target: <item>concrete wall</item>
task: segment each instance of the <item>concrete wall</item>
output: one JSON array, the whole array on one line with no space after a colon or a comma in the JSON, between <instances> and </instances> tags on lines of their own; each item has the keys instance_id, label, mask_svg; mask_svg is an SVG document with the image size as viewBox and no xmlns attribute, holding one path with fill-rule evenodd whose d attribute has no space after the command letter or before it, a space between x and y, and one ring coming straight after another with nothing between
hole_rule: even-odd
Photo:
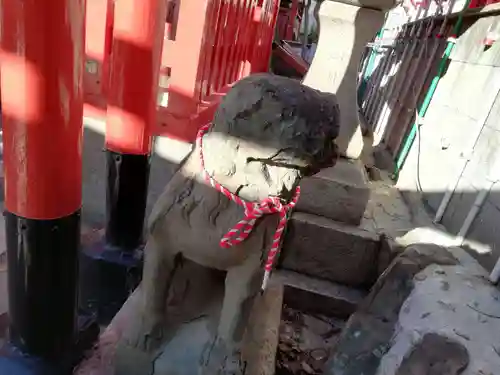
<instances>
[{"instance_id":1,"label":"concrete wall","mask_svg":"<svg viewBox=\"0 0 500 375\"><path fill-rule=\"evenodd\" d=\"M492 184L500 179L500 84L500 41L493 44L489 49L484 47L483 40L500 20L500 15L478 19L459 38L452 55L449 66L439 85L408 159L400 175L398 186L403 190L420 192L431 211L436 211L445 192L450 189L450 185L458 176L462 166L469 160L455 192L443 218L442 222L451 233L457 234L473 204L479 191L490 188ZM470 230L465 245L487 268L491 268L500 255L500 183L495 183Z\"/></svg>"}]
</instances>

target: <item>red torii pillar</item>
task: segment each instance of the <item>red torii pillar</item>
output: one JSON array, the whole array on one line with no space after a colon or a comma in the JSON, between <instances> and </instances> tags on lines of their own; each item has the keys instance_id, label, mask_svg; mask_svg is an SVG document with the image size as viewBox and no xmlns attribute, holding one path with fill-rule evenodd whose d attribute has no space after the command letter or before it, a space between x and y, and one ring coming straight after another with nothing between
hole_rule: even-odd
<instances>
[{"instance_id":1,"label":"red torii pillar","mask_svg":"<svg viewBox=\"0 0 500 375\"><path fill-rule=\"evenodd\" d=\"M86 306L96 308L100 322L108 322L119 309L138 282L137 273L141 273L141 259L136 256L142 244L143 226L147 199L152 143L152 131L157 122L157 103L160 69L166 19L166 0L119 0L114 5L114 18L110 66L110 74L107 86L106 156L107 160L107 189L106 193L107 211L105 242L86 251L84 283L87 287L82 288L83 302Z\"/></svg>"},{"instance_id":2,"label":"red torii pillar","mask_svg":"<svg viewBox=\"0 0 500 375\"><path fill-rule=\"evenodd\" d=\"M84 57L85 0L53 0L49 1L31 0L2 0L0 14L1 39L0 43L1 89L5 177L5 216L8 268L9 313L10 326L9 335L10 350L3 350L0 355L0 374L13 374L70 373L79 339L77 308L82 166L82 127L83 103L82 80Z\"/></svg>"},{"instance_id":3,"label":"red torii pillar","mask_svg":"<svg viewBox=\"0 0 500 375\"><path fill-rule=\"evenodd\" d=\"M120 0L115 5L112 48L107 106L106 145L108 168L108 217L106 231L106 240L109 245L128 251L136 250L141 244L149 176L150 156L152 148L152 131L157 122L157 103L160 65L166 19L166 0Z\"/></svg>"}]
</instances>

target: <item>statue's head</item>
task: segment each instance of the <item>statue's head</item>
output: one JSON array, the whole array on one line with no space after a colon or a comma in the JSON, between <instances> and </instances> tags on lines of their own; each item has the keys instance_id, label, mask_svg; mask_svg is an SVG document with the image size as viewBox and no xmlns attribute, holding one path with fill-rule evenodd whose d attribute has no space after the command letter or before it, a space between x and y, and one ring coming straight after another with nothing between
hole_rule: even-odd
<instances>
[{"instance_id":1,"label":"statue's head","mask_svg":"<svg viewBox=\"0 0 500 375\"><path fill-rule=\"evenodd\" d=\"M204 152L207 168L222 184L229 179L239 187L239 194L249 199L257 199L269 195L276 195L287 198L302 177L313 174L325 167L333 166L337 158L335 139L338 135L340 118L339 107L334 95L320 92L305 86L296 80L267 74L258 74L246 78L236 83L223 100L216 113L213 128L204 141Z\"/></svg>"}]
</instances>

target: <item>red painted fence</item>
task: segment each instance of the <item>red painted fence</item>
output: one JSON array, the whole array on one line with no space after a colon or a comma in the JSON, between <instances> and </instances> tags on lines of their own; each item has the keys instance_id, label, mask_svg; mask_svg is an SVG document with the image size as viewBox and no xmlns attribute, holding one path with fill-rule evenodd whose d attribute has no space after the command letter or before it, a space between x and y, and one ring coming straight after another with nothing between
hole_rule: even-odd
<instances>
[{"instance_id":1,"label":"red painted fence","mask_svg":"<svg viewBox=\"0 0 500 375\"><path fill-rule=\"evenodd\" d=\"M280 40L293 41L297 39L299 31L295 29L300 23L301 15L299 11L299 0L292 0L290 6L284 6L279 9L278 18L276 27L278 36Z\"/></svg>"},{"instance_id":2,"label":"red painted fence","mask_svg":"<svg viewBox=\"0 0 500 375\"><path fill-rule=\"evenodd\" d=\"M160 75L160 93L158 112L158 126L153 133L157 135L165 135L189 141L193 141L199 127L211 121L221 99L234 82L252 73L265 72L268 68L277 15L279 8L279 0L184 0L177 2L173 0L166 0L168 9ZM86 112L88 116L105 115L106 99L109 71L108 66L112 43L113 17L113 0L87 0L87 35L86 49L87 57L85 81L86 105Z\"/></svg>"},{"instance_id":3,"label":"red painted fence","mask_svg":"<svg viewBox=\"0 0 500 375\"><path fill-rule=\"evenodd\" d=\"M485 6L498 3L500 0L471 0L470 5L469 3L469 8L481 8Z\"/></svg>"}]
</instances>

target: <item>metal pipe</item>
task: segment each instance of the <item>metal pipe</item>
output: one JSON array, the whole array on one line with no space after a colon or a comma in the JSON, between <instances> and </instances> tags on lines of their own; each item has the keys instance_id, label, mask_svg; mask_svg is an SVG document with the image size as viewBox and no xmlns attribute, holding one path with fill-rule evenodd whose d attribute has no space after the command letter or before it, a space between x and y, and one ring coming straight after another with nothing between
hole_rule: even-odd
<instances>
[{"instance_id":1,"label":"metal pipe","mask_svg":"<svg viewBox=\"0 0 500 375\"><path fill-rule=\"evenodd\" d=\"M401 60L400 68L395 76L395 81L393 85L393 97L396 98L396 103L399 104L399 100L401 90L405 87L408 87L407 71L411 66L410 61L407 61L408 57L412 56L415 50L417 45L417 41L422 31L424 22L419 22L418 24L414 23L410 26L414 29L412 29L412 34L408 37L412 39L406 44ZM384 141L389 136L396 122L393 120L386 126L385 133L383 137ZM430 5L426 5L424 17L426 16ZM393 103L393 105L389 104L389 106L395 106ZM417 14L417 20L419 17Z\"/></svg>"},{"instance_id":2,"label":"metal pipe","mask_svg":"<svg viewBox=\"0 0 500 375\"><path fill-rule=\"evenodd\" d=\"M382 58L379 58L380 54L377 50L376 55L374 60L374 64L376 67L374 71L370 76L368 80L367 85L366 96L363 103L364 112L365 118L373 105L375 88L377 84L375 84L378 80L379 75L381 74L381 70L379 67L382 62L383 64Z\"/></svg>"},{"instance_id":3,"label":"metal pipe","mask_svg":"<svg viewBox=\"0 0 500 375\"><path fill-rule=\"evenodd\" d=\"M394 48L389 49L380 47L376 49L378 56L382 52L385 56L379 58L379 62L377 65L377 69L374 75L370 74L370 79L368 83L368 89L364 105L365 110L364 112L365 118L370 119L373 117L374 104L376 105L380 90L380 83L382 80L388 66L391 67L392 62L394 57L397 55L398 45L404 41L404 35L409 32L412 33L412 30L405 25L401 33L399 34L394 42Z\"/></svg>"},{"instance_id":4,"label":"metal pipe","mask_svg":"<svg viewBox=\"0 0 500 375\"><path fill-rule=\"evenodd\" d=\"M424 87L424 84L431 69L434 62L435 57L438 52L441 40L446 34L446 31L444 27L442 27L436 37L436 40L433 47L431 54L425 66L424 71L422 75L422 81L419 88L415 94L415 100L413 105L410 111L416 111L418 104L418 100ZM400 140L395 150L395 154L397 155L402 145ZM403 139L405 134L404 132L400 134ZM446 20L445 21L442 26L445 26ZM404 128L407 129L407 123ZM411 117L409 120L411 121Z\"/></svg>"},{"instance_id":5,"label":"metal pipe","mask_svg":"<svg viewBox=\"0 0 500 375\"><path fill-rule=\"evenodd\" d=\"M377 127L379 127L380 119L384 116L383 112L384 110L384 106L387 102L388 98L392 96L392 92L395 85L394 79L386 90L385 89L383 100L379 101L376 112L377 122ZM419 26L418 30L415 34L415 39L410 53L409 54L410 57L413 56L413 53L416 48L417 44L422 32L424 21L422 21ZM428 14L429 7L430 2L428 2L425 8L424 18ZM411 82L413 78L405 78L405 82ZM403 86L407 89L411 85L409 84ZM386 104L385 108L386 109L389 107ZM408 65L411 66L410 62ZM416 64L411 67L413 68ZM404 97L405 94L401 95ZM397 100L399 99L399 94ZM412 70L416 70L415 68Z\"/></svg>"},{"instance_id":6,"label":"metal pipe","mask_svg":"<svg viewBox=\"0 0 500 375\"><path fill-rule=\"evenodd\" d=\"M393 82L391 86L391 91L390 96L394 96L391 94L399 92L402 85L405 80L403 78L406 66L405 62L408 54L411 43L407 41L403 41L405 46L397 64L396 65L395 69ZM413 36L416 24L413 24L409 27L412 27L412 33L407 37L411 38ZM398 94L394 94L395 97Z\"/></svg>"},{"instance_id":7,"label":"metal pipe","mask_svg":"<svg viewBox=\"0 0 500 375\"><path fill-rule=\"evenodd\" d=\"M366 113L365 117L370 124L374 122L377 110L381 95L384 90L381 86L384 81L384 79L387 75L387 72L390 67L389 62L393 51L387 50L383 51L384 55L381 59L381 63L379 65L379 73L377 76L377 81L374 82L373 89L371 95L372 97L370 106Z\"/></svg>"},{"instance_id":8,"label":"metal pipe","mask_svg":"<svg viewBox=\"0 0 500 375\"><path fill-rule=\"evenodd\" d=\"M395 83L395 79L392 79L387 90L387 92L384 96L384 103L381 109L381 113L374 128L374 133L378 133L380 128L380 118L384 113L386 105L387 107L387 103L391 98ZM397 73L397 71L399 67L396 62L398 56L396 51L393 51L392 55L390 57L390 63L391 69L389 72L389 76L395 77Z\"/></svg>"},{"instance_id":9,"label":"metal pipe","mask_svg":"<svg viewBox=\"0 0 500 375\"><path fill-rule=\"evenodd\" d=\"M363 90L363 100L361 106L363 110L363 114L366 118L369 108L373 105L373 94L376 86L375 83L378 78L380 74L380 70L379 66L383 57L379 57L382 52L386 53L388 49L379 47L376 39L375 43L372 47L372 53L370 57L372 59L370 63L369 71L369 75L366 76L366 80L365 87ZM398 36L395 44L399 43L401 36ZM406 32L405 26L403 26L403 30L401 34ZM397 48L393 48L394 52ZM385 31L381 34L384 35Z\"/></svg>"},{"instance_id":10,"label":"metal pipe","mask_svg":"<svg viewBox=\"0 0 500 375\"><path fill-rule=\"evenodd\" d=\"M376 87L383 69L382 66L386 61L384 58L379 56L383 53L387 53L388 50L386 49L373 48L372 52L373 52L372 56L373 58L370 75L368 77L367 82L367 86L365 90L365 97L362 104L362 108L365 109L363 113L366 118L371 111L372 106L374 105L375 99Z\"/></svg>"},{"instance_id":11,"label":"metal pipe","mask_svg":"<svg viewBox=\"0 0 500 375\"><path fill-rule=\"evenodd\" d=\"M361 74L361 78L360 83L358 89L358 97L363 98L365 94L365 91L367 87L367 82L373 71L374 64L376 56L375 47L376 42L383 36L384 32L384 28L381 28L375 37L375 43L368 43L366 48L370 49L370 55L363 67L363 71Z\"/></svg>"},{"instance_id":12,"label":"metal pipe","mask_svg":"<svg viewBox=\"0 0 500 375\"><path fill-rule=\"evenodd\" d=\"M468 232L485 201L491 191L496 183L496 181L492 181L487 189L481 189L477 195L475 200L472 206L457 235L457 241L456 245L461 246L463 243Z\"/></svg>"},{"instance_id":13,"label":"metal pipe","mask_svg":"<svg viewBox=\"0 0 500 375\"><path fill-rule=\"evenodd\" d=\"M311 0L304 0L305 2L305 6L303 9L303 14L304 30L302 44L302 45L301 55L304 60L307 53L308 40L309 34L309 10L311 2ZM299 30L300 32L300 27Z\"/></svg>"},{"instance_id":14,"label":"metal pipe","mask_svg":"<svg viewBox=\"0 0 500 375\"><path fill-rule=\"evenodd\" d=\"M377 107L377 100L380 94L380 85L382 81L388 65L389 57L392 51L388 50L383 50L384 56L385 57L381 57L381 60L378 65L378 68L373 78L369 94L367 106L365 112L365 117L370 123L372 119L375 111Z\"/></svg>"},{"instance_id":15,"label":"metal pipe","mask_svg":"<svg viewBox=\"0 0 500 375\"><path fill-rule=\"evenodd\" d=\"M411 108L409 108L408 112L414 112L418 105L418 100L424 87L425 82L434 62L434 59L438 51L441 44L441 40L447 33L448 23L448 19L453 9L454 3L455 5L455 0L451 0L448 11L444 18L436 37L430 57L428 58L424 69L419 87L415 93L414 102ZM402 145L401 142L405 135L408 125L406 122L404 127L405 131L400 133L399 134L396 144L397 144L394 154L398 154L400 149ZM428 37L431 37L434 26L434 24L428 35ZM434 20L438 19L438 15L434 15ZM411 122L411 118L407 121Z\"/></svg>"},{"instance_id":16,"label":"metal pipe","mask_svg":"<svg viewBox=\"0 0 500 375\"><path fill-rule=\"evenodd\" d=\"M486 124L496 101L500 96L500 86L492 100L487 104L487 108L482 117L478 122L481 125L476 129L478 129L474 136L470 138L471 141L465 149L465 152L461 154L464 158L462 164L459 168L456 177L450 182L446 188L446 191L441 201L433 221L436 223L440 223L455 191L471 158L473 151Z\"/></svg>"},{"instance_id":17,"label":"metal pipe","mask_svg":"<svg viewBox=\"0 0 500 375\"><path fill-rule=\"evenodd\" d=\"M492 271L491 272L489 277L491 282L495 284L498 283L498 282L500 278L500 257L499 257Z\"/></svg>"},{"instance_id":18,"label":"metal pipe","mask_svg":"<svg viewBox=\"0 0 500 375\"><path fill-rule=\"evenodd\" d=\"M427 28L427 31L423 37L422 45L420 49L417 57L417 61L411 66L410 72L407 78L408 84L404 86L403 92L396 98L396 103L398 104L395 108L391 109L389 103L393 98L392 93L393 95L394 82L391 86L391 88L387 96L388 97L384 108L382 113L379 117L379 121L377 123L377 129L385 129L388 120L391 115L394 118L398 117L393 114L398 114L404 105L406 97L408 93L410 87L418 70L419 63L423 56L426 49L426 43L431 34L434 27L435 20L434 18L430 20L430 24ZM417 40L419 37L417 35ZM422 20L422 24L424 23Z\"/></svg>"},{"instance_id":19,"label":"metal pipe","mask_svg":"<svg viewBox=\"0 0 500 375\"><path fill-rule=\"evenodd\" d=\"M386 96L389 89L387 85L388 81L388 77L393 69L394 68L393 64L393 57L395 54L390 49L386 54L385 60L385 64L383 68L382 76L378 85L376 105L373 107L373 111L369 117L370 123L374 124L378 121L378 117ZM385 85L382 88L382 83Z\"/></svg>"},{"instance_id":20,"label":"metal pipe","mask_svg":"<svg viewBox=\"0 0 500 375\"><path fill-rule=\"evenodd\" d=\"M500 278L500 258L499 258L496 263L491 273L490 274L489 278L492 283L497 284Z\"/></svg>"}]
</instances>

